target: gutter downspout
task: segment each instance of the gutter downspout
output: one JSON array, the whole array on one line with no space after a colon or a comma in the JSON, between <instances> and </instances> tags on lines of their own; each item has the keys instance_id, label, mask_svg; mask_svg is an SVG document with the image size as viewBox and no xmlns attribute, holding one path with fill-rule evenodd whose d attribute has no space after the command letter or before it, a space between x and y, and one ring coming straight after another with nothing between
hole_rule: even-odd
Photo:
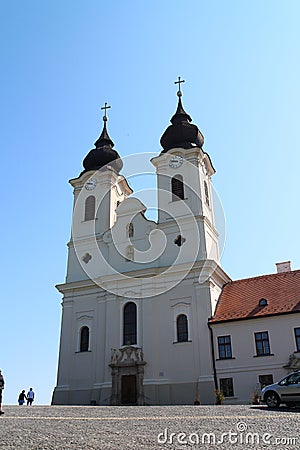
<instances>
[{"instance_id":1,"label":"gutter downspout","mask_svg":"<svg viewBox=\"0 0 300 450\"><path fill-rule=\"evenodd\" d=\"M215 361L215 353L214 344L213 331L211 327L210 320L211 320L210 318L208 322L207 322L210 333L211 349L211 353L213 369L213 374L214 380L215 390L218 390L218 384L216 368Z\"/></svg>"}]
</instances>

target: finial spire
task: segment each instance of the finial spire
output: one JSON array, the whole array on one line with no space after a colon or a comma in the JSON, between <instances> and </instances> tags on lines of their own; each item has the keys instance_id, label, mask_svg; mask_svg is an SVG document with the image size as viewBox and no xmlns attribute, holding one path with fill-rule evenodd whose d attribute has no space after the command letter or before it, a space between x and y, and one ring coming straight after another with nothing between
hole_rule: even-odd
<instances>
[{"instance_id":1,"label":"finial spire","mask_svg":"<svg viewBox=\"0 0 300 450\"><path fill-rule=\"evenodd\" d=\"M113 149L114 145L113 141L111 140L107 131L107 110L111 108L106 101L101 110L104 110L103 123L103 128L101 133L99 137L94 144L96 148L93 149L88 153L83 162L84 171L82 173L93 170L93 171L98 170L114 169L118 174L123 166L122 162L119 155L115 149Z\"/></svg>"},{"instance_id":2,"label":"finial spire","mask_svg":"<svg viewBox=\"0 0 300 450\"><path fill-rule=\"evenodd\" d=\"M107 131L106 123L108 119L107 116L107 109L109 109L111 108L106 101L103 107L101 107L101 110L104 110L103 123L104 121L102 133L95 143L96 148L100 148L104 146L102 145L108 145L112 148L114 145L113 141L110 138Z\"/></svg>"},{"instance_id":3,"label":"finial spire","mask_svg":"<svg viewBox=\"0 0 300 450\"><path fill-rule=\"evenodd\" d=\"M103 118L103 121L106 122L107 120L107 116L106 112L108 108L109 110L111 107L110 105L109 107L106 101L103 107L101 107L101 110L105 110Z\"/></svg>"},{"instance_id":4,"label":"finial spire","mask_svg":"<svg viewBox=\"0 0 300 450\"><path fill-rule=\"evenodd\" d=\"M174 84L179 84L179 89L177 93L177 96L180 97L182 96L181 88L180 84L185 82L185 80L181 80L181 78L182 77L178 76L178 81L175 81Z\"/></svg>"},{"instance_id":5,"label":"finial spire","mask_svg":"<svg viewBox=\"0 0 300 450\"><path fill-rule=\"evenodd\" d=\"M197 126L191 123L192 121L191 117L186 112L183 107L181 99L182 95L181 88L181 84L185 82L185 80L182 80L180 76L179 76L177 81L173 82L179 85L179 89L177 93L178 98L178 102L177 109L175 113L171 119L171 125L166 129L161 138L160 142L163 148L162 153L166 152L173 148L182 148L186 149L194 147L202 148L204 142L204 138Z\"/></svg>"}]
</instances>

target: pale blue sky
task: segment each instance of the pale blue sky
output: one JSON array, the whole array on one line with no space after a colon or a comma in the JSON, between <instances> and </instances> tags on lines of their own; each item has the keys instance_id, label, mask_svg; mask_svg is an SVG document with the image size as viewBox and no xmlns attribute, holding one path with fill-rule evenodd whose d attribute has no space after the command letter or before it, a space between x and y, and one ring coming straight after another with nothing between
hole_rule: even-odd
<instances>
[{"instance_id":1,"label":"pale blue sky","mask_svg":"<svg viewBox=\"0 0 300 450\"><path fill-rule=\"evenodd\" d=\"M100 107L106 100L110 105L108 128L120 156L141 152L160 152L159 140L176 108L176 88L173 83L179 75L186 80L182 88L184 107L205 136L204 150L209 153L216 169L213 182L223 204L227 225L227 240L222 262L223 267L233 279L275 272L275 262L291 259L294 270L300 268L298 228L300 215L298 206L299 174L300 35L299 28L300 4L297 0L207 1L197 0L107 1L97 0L7 1L1 0L1 146L2 188L1 193L2 277L0 366L6 378L5 403L15 403L20 390L32 387L36 390L38 403L49 403L55 385L61 314L61 297L53 285L64 282L67 252L66 245L70 235L72 192L67 180L78 176L82 169L82 159L92 147L102 128Z\"/></svg>"}]
</instances>

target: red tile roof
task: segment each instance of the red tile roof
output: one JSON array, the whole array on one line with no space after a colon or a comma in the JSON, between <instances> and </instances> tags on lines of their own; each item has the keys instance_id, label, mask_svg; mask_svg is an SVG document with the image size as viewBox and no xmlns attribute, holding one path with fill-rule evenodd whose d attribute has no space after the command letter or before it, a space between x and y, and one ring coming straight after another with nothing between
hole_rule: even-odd
<instances>
[{"instance_id":1,"label":"red tile roof","mask_svg":"<svg viewBox=\"0 0 300 450\"><path fill-rule=\"evenodd\" d=\"M229 282L224 286L219 299L214 316L211 322L228 321L262 317L272 315L300 312L300 270L285 272L234 281ZM267 306L260 306L259 302L262 298L267 300Z\"/></svg>"}]
</instances>

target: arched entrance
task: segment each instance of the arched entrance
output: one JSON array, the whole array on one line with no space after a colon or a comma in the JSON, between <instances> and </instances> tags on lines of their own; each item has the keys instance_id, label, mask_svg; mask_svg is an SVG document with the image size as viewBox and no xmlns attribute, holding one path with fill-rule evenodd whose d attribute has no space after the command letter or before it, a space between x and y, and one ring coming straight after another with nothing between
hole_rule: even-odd
<instances>
[{"instance_id":1,"label":"arched entrance","mask_svg":"<svg viewBox=\"0 0 300 450\"><path fill-rule=\"evenodd\" d=\"M114 349L112 352L111 362L110 366L112 370L112 384L111 405L144 405L144 390L143 386L144 372L144 366L146 363L143 359L143 354L142 349L132 346L127 346L118 350Z\"/></svg>"}]
</instances>

